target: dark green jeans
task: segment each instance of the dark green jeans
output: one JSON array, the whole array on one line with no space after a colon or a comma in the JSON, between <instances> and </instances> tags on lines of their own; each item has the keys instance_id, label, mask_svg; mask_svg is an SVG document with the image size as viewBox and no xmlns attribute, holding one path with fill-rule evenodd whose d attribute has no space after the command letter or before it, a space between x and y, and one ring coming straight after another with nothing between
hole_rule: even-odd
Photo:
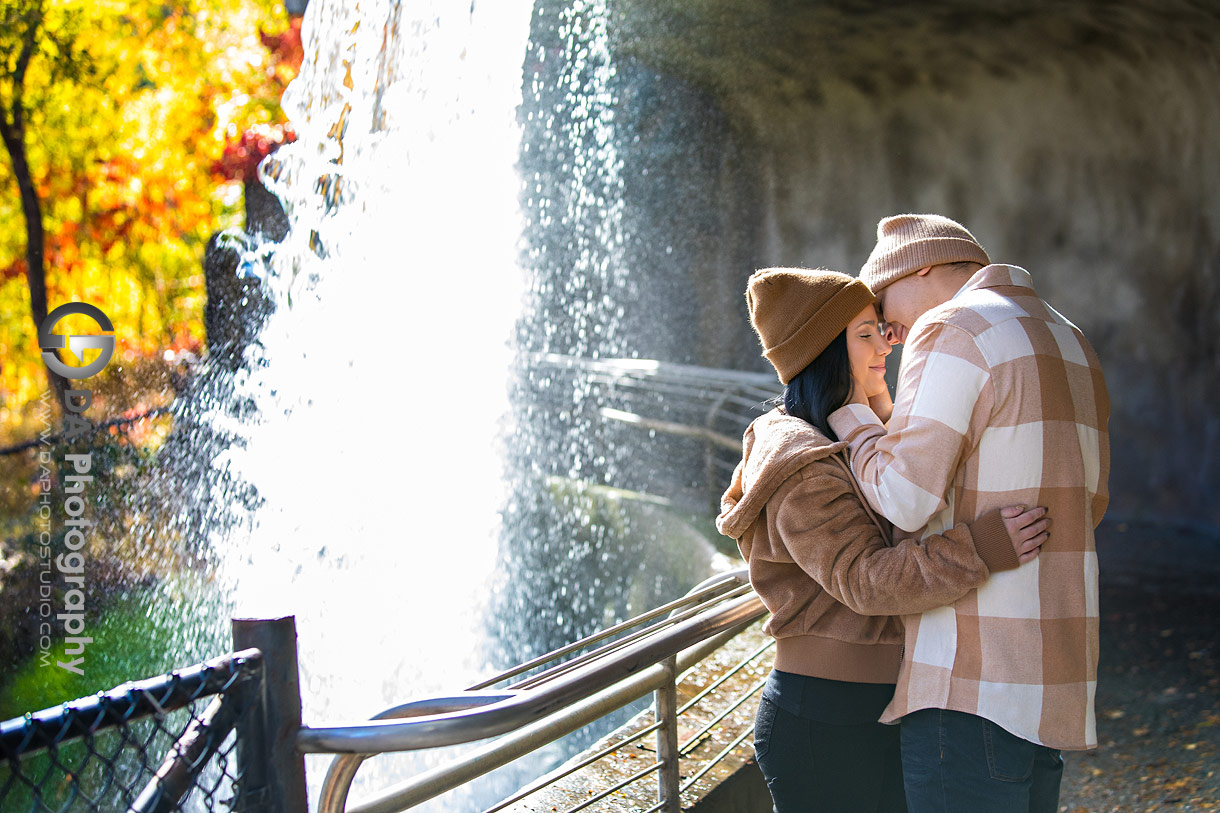
<instances>
[{"instance_id":1,"label":"dark green jeans","mask_svg":"<svg viewBox=\"0 0 1220 813\"><path fill-rule=\"evenodd\" d=\"M906 813L903 789L898 727L875 723L893 693L893 685L847 683L773 671L764 689L755 723L755 755L772 795L775 813Z\"/></svg>"}]
</instances>

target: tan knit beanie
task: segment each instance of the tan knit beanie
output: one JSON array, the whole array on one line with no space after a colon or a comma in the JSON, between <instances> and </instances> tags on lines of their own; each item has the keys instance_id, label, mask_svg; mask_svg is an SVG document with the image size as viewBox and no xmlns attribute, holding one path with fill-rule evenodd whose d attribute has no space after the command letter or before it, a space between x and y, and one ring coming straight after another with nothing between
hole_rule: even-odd
<instances>
[{"instance_id":1,"label":"tan knit beanie","mask_svg":"<svg viewBox=\"0 0 1220 813\"><path fill-rule=\"evenodd\" d=\"M897 280L922 268L945 263L971 261L987 265L991 263L988 255L966 228L949 218L932 214L903 214L882 219L877 226L877 244L858 276L875 293Z\"/></svg>"},{"instance_id":2,"label":"tan knit beanie","mask_svg":"<svg viewBox=\"0 0 1220 813\"><path fill-rule=\"evenodd\" d=\"M822 269L771 268L758 271L749 278L746 293L751 322L763 345L763 355L775 367L780 381L785 385L823 351L837 335L845 329L852 318L875 300L873 293L860 281L842 273Z\"/></svg>"}]
</instances>

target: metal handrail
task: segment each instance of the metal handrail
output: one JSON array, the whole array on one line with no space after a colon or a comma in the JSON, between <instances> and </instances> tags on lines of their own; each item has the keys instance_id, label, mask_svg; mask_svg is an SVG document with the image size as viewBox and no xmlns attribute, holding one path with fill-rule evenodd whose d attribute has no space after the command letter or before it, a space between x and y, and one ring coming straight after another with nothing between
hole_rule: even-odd
<instances>
[{"instance_id":1,"label":"metal handrail","mask_svg":"<svg viewBox=\"0 0 1220 813\"><path fill-rule=\"evenodd\" d=\"M664 720L640 729L627 737L601 749L590 755L584 756L551 774L544 776L521 788L513 795L504 799L487 809L482 813L495 813L533 794L544 787L579 771L656 731L664 726Z\"/></svg>"},{"instance_id":2,"label":"metal handrail","mask_svg":"<svg viewBox=\"0 0 1220 813\"><path fill-rule=\"evenodd\" d=\"M689 621L648 641L642 642L602 663L592 664L537 689L516 693L494 703L456 711L413 718L405 722L382 720L318 727L302 726L297 737L297 749L304 753L365 754L426 749L462 744L505 734L563 709L726 628L750 622L764 613L761 602L756 596L746 596L715 612Z\"/></svg>"},{"instance_id":3,"label":"metal handrail","mask_svg":"<svg viewBox=\"0 0 1220 813\"><path fill-rule=\"evenodd\" d=\"M370 721L321 727L302 727L297 736L297 749L305 753L338 753L320 792L319 813L338 813L345 809L348 791L361 762L370 755L383 752L415 750L468 743L504 734L509 735L467 756L457 768L446 766L384 791L356 808L361 811L392 811L423 801L516 758L674 681L674 667L685 670L767 612L756 594L735 589L706 600L694 617L658 621L652 634L625 647L616 641L586 655L590 660L527 689L464 693L418 701L388 710ZM710 585L727 587L747 581L745 569L714 577L692 590L690 595L707 594ZM440 701L451 710L434 711Z\"/></svg>"},{"instance_id":4,"label":"metal handrail","mask_svg":"<svg viewBox=\"0 0 1220 813\"><path fill-rule=\"evenodd\" d=\"M684 426L694 426L719 414L728 415L733 424L745 425L767 408L767 403L775 399L778 389L774 376L762 373L706 367L644 359L589 359L556 354L536 353L528 355L528 361L535 367L569 371L585 377L588 381L607 385L628 403L619 415L612 413L607 417L622 419L639 411L628 404L642 395L655 396L680 409L693 410L696 414L695 420L682 422ZM720 393L710 415L705 413L709 393ZM741 408L746 412L725 409L729 405Z\"/></svg>"},{"instance_id":5,"label":"metal handrail","mask_svg":"<svg viewBox=\"0 0 1220 813\"><path fill-rule=\"evenodd\" d=\"M529 353L529 361L536 365L610 373L620 376L630 375L649 378L664 378L702 383L726 384L766 391L775 387L774 377L767 373L708 367L650 359L610 358L595 359L551 353Z\"/></svg>"},{"instance_id":6,"label":"metal handrail","mask_svg":"<svg viewBox=\"0 0 1220 813\"><path fill-rule=\"evenodd\" d=\"M660 661L720 631L724 625L738 621L742 613L763 605L752 593L719 610L688 619L665 632L658 633L614 655L559 676L545 685L527 690L492 693L459 692L442 699L454 706L451 710L415 716L406 723L381 719L319 727L302 726L297 736L297 749L303 753L370 754L451 746L503 734L594 693L631 674ZM401 710L436 703L438 698L430 698L395 707ZM469 705L462 706L461 698L472 697ZM734 572L745 577L745 569Z\"/></svg>"},{"instance_id":7,"label":"metal handrail","mask_svg":"<svg viewBox=\"0 0 1220 813\"><path fill-rule=\"evenodd\" d=\"M604 658L619 649L625 648L636 641L656 634L658 630L666 626L673 625L699 614L703 608L696 606L680 613L676 611L663 621L636 632L624 638L610 643L584 656L580 660L560 664L533 678L513 685L512 688L521 690L533 688L564 673L573 671L581 664ZM749 594L752 589L749 585L745 585L716 597L717 602Z\"/></svg>"},{"instance_id":8,"label":"metal handrail","mask_svg":"<svg viewBox=\"0 0 1220 813\"><path fill-rule=\"evenodd\" d=\"M648 621L665 615L674 610L723 592L728 587L741 585L741 580L736 576L737 570L707 578L682 597L629 620L592 634L580 640L557 649L471 686L468 691L484 689L534 668L603 640ZM519 683L511 688L523 688Z\"/></svg>"},{"instance_id":9,"label":"metal handrail","mask_svg":"<svg viewBox=\"0 0 1220 813\"><path fill-rule=\"evenodd\" d=\"M662 664L657 664L566 709L563 714L556 714L475 749L457 761L431 769L399 785L389 788L349 809L349 813L391 813L430 799L506 764L609 714L666 685L672 679ZM684 671L712 653L739 631L735 627L685 651L678 659L678 670ZM335 793L337 786L331 788L331 796L324 782L319 809L321 813L334 813L345 809ZM335 760L335 765L353 755L344 755Z\"/></svg>"}]
</instances>

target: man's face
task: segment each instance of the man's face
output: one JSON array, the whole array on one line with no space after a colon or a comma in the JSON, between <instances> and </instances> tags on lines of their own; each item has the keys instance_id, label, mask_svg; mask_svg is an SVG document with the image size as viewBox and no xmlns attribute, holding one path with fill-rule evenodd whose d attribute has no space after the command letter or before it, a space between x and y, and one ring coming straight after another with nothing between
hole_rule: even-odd
<instances>
[{"instance_id":1,"label":"man's face","mask_svg":"<svg viewBox=\"0 0 1220 813\"><path fill-rule=\"evenodd\" d=\"M877 308L881 319L885 325L885 335L890 344L904 343L911 327L922 313L918 308L918 285L921 279L917 274L908 274L882 289L877 295Z\"/></svg>"}]
</instances>

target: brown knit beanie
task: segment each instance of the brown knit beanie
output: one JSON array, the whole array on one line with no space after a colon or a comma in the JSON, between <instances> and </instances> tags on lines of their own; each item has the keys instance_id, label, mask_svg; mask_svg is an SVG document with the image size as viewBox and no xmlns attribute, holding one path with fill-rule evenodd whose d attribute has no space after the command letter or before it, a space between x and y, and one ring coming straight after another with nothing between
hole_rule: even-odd
<instances>
[{"instance_id":1,"label":"brown knit beanie","mask_svg":"<svg viewBox=\"0 0 1220 813\"><path fill-rule=\"evenodd\" d=\"M785 385L819 355L840 332L844 331L852 318L875 300L873 293L860 281L842 273L822 269L770 268L757 271L748 280L746 295L751 322L763 345L763 355L775 367L780 381Z\"/></svg>"},{"instance_id":2,"label":"brown knit beanie","mask_svg":"<svg viewBox=\"0 0 1220 813\"><path fill-rule=\"evenodd\" d=\"M966 228L949 218L932 214L903 214L882 219L877 226L877 244L861 270L859 277L874 293L879 293L885 286L924 267L946 263L970 261L987 265L991 263L988 255Z\"/></svg>"}]
</instances>

